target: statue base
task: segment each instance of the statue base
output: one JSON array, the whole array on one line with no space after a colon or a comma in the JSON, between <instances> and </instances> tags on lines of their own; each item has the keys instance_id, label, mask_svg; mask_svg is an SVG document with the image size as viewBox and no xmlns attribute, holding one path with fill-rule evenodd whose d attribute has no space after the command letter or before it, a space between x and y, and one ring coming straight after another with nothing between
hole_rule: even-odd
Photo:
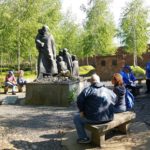
<instances>
[{"instance_id":1,"label":"statue base","mask_svg":"<svg viewBox=\"0 0 150 150\"><path fill-rule=\"evenodd\" d=\"M85 78L75 81L64 82L56 83L48 83L44 82L44 83L37 82L27 83L26 88L26 94L25 103L31 105L43 105L54 106L58 106L65 107L70 105L70 103L76 100L77 96L88 84L87 85L87 80Z\"/></svg>"}]
</instances>

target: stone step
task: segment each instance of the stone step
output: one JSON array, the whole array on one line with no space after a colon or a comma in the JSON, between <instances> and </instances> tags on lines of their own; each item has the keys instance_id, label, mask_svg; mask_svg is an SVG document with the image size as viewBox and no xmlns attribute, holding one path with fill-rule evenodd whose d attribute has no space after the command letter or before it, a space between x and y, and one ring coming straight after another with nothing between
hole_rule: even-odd
<instances>
[{"instance_id":1,"label":"stone step","mask_svg":"<svg viewBox=\"0 0 150 150\"><path fill-rule=\"evenodd\" d=\"M22 104L21 99L22 101L25 97L25 93L18 93L15 95L10 95L10 93L6 95L6 94L0 96L0 104L5 105L11 105Z\"/></svg>"}]
</instances>

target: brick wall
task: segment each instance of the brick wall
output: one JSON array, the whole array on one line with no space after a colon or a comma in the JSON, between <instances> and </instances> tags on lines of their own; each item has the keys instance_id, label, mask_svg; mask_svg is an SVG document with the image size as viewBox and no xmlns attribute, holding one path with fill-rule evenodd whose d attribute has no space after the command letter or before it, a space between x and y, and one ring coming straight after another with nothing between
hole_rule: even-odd
<instances>
[{"instance_id":1,"label":"brick wall","mask_svg":"<svg viewBox=\"0 0 150 150\"><path fill-rule=\"evenodd\" d=\"M113 56L101 56L89 57L88 60L88 64L94 66L96 68L96 72L100 77L102 81L110 81L113 74L120 71L122 67L126 64L131 65L133 65L133 55L130 55L119 51L120 52ZM150 52L146 52L148 53L143 54L141 58L140 56L138 59L138 65L143 68L144 68L147 62L150 61ZM87 65L87 59L83 59L79 61L80 66L85 65Z\"/></svg>"},{"instance_id":2,"label":"brick wall","mask_svg":"<svg viewBox=\"0 0 150 150\"><path fill-rule=\"evenodd\" d=\"M113 56L108 56L106 57L97 57L96 60L97 60L96 63L96 73L100 76L101 80L105 81L106 80L111 80L112 75L116 72L119 72L122 67L123 67L125 63L124 59L121 58L123 57Z\"/></svg>"}]
</instances>

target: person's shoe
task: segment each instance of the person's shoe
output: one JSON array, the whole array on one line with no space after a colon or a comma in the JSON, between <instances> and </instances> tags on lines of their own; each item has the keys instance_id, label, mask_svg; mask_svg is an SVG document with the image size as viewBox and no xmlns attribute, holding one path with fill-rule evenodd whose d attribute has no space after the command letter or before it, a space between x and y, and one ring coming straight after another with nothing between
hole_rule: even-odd
<instances>
[{"instance_id":1,"label":"person's shoe","mask_svg":"<svg viewBox=\"0 0 150 150\"><path fill-rule=\"evenodd\" d=\"M14 92L12 92L12 95L16 95L16 93Z\"/></svg>"},{"instance_id":2,"label":"person's shoe","mask_svg":"<svg viewBox=\"0 0 150 150\"><path fill-rule=\"evenodd\" d=\"M77 143L80 144L87 144L91 142L89 138L79 138L81 139L77 139Z\"/></svg>"}]
</instances>

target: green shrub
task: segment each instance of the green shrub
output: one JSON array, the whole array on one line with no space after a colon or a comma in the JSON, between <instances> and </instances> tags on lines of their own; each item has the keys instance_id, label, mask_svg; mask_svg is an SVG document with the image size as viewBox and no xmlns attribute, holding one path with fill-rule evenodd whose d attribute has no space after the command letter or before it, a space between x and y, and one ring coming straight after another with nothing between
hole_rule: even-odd
<instances>
[{"instance_id":1,"label":"green shrub","mask_svg":"<svg viewBox=\"0 0 150 150\"><path fill-rule=\"evenodd\" d=\"M76 87L72 89L69 93L68 97L68 101L69 103L73 102L76 98L77 96L77 92L78 88Z\"/></svg>"},{"instance_id":2,"label":"green shrub","mask_svg":"<svg viewBox=\"0 0 150 150\"><path fill-rule=\"evenodd\" d=\"M96 69L92 66L88 65L86 66L80 66L79 69L79 74L81 75L85 75L91 72L92 71L93 71Z\"/></svg>"},{"instance_id":3,"label":"green shrub","mask_svg":"<svg viewBox=\"0 0 150 150\"><path fill-rule=\"evenodd\" d=\"M1 68L0 69L2 72L6 72L10 70L9 68L5 67Z\"/></svg>"},{"instance_id":4,"label":"green shrub","mask_svg":"<svg viewBox=\"0 0 150 150\"><path fill-rule=\"evenodd\" d=\"M130 66L134 74L137 78L144 78L145 77L145 73L146 73L144 69L139 66Z\"/></svg>"}]
</instances>

